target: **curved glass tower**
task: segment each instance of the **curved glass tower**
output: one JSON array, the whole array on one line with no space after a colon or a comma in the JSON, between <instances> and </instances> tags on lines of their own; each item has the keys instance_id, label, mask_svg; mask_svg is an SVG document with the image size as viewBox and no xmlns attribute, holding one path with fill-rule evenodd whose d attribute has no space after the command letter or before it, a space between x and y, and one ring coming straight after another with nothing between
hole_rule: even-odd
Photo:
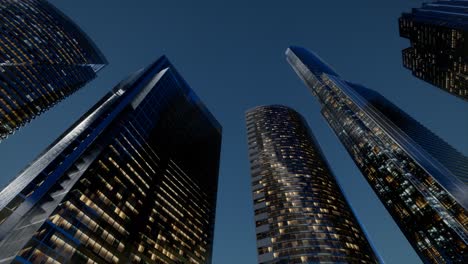
<instances>
[{"instance_id":1,"label":"curved glass tower","mask_svg":"<svg viewBox=\"0 0 468 264\"><path fill-rule=\"evenodd\" d=\"M296 111L284 106L272 105L257 107L248 111L246 115L253 190L258 256L259 263L380 263L344 196L305 120Z\"/></svg>"},{"instance_id":2,"label":"curved glass tower","mask_svg":"<svg viewBox=\"0 0 468 264\"><path fill-rule=\"evenodd\" d=\"M162 57L150 66L125 80L105 96L42 154L16 177L0 194L0 263L133 263L137 264L154 263L211 263L221 138L221 126L191 89L166 57Z\"/></svg>"},{"instance_id":3,"label":"curved glass tower","mask_svg":"<svg viewBox=\"0 0 468 264\"><path fill-rule=\"evenodd\" d=\"M425 263L468 263L468 211L468 159L444 141L375 91L344 80L316 55L300 47L290 47L286 52L287 59L298 75L310 89L322 105L322 114L343 144L354 161L415 250Z\"/></svg>"},{"instance_id":4,"label":"curved glass tower","mask_svg":"<svg viewBox=\"0 0 468 264\"><path fill-rule=\"evenodd\" d=\"M44 0L0 0L0 141L28 122L82 87L91 80L95 78L98 71L108 63L99 50L83 31L59 10Z\"/></svg>"}]
</instances>

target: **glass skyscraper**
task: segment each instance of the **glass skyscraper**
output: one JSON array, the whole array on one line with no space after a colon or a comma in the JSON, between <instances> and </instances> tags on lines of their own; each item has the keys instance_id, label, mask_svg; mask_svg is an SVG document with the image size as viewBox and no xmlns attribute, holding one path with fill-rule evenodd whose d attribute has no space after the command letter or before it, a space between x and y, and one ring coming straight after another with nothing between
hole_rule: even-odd
<instances>
[{"instance_id":1,"label":"glass skyscraper","mask_svg":"<svg viewBox=\"0 0 468 264\"><path fill-rule=\"evenodd\" d=\"M284 263L380 263L344 196L320 148L306 122L300 114L288 107L277 105L255 107L246 112L247 130L252 179L257 241L258 261L263 264Z\"/></svg>"},{"instance_id":2,"label":"glass skyscraper","mask_svg":"<svg viewBox=\"0 0 468 264\"><path fill-rule=\"evenodd\" d=\"M0 141L28 122L82 87L91 80L95 78L98 71L108 63L99 50L83 31L59 10L44 0L0 0Z\"/></svg>"},{"instance_id":3,"label":"glass skyscraper","mask_svg":"<svg viewBox=\"0 0 468 264\"><path fill-rule=\"evenodd\" d=\"M156 62L126 79L104 97L11 182L0 194L0 263L211 263L221 139L221 126L170 63L166 57L162 57Z\"/></svg>"},{"instance_id":4,"label":"glass skyscraper","mask_svg":"<svg viewBox=\"0 0 468 264\"><path fill-rule=\"evenodd\" d=\"M403 13L399 20L399 24L400 36L410 40L411 46L403 50L403 65L407 68L412 71L413 75L463 99L468 100L468 1L437 1L430 3L425 3L419 8L413 8L412 13Z\"/></svg>"},{"instance_id":5,"label":"glass skyscraper","mask_svg":"<svg viewBox=\"0 0 468 264\"><path fill-rule=\"evenodd\" d=\"M290 47L286 52L287 59L295 71L310 89L322 105L322 114L343 144L354 161L413 247L425 263L468 263L468 219L466 209L468 205L467 187L468 171L468 159L426 128L376 92L359 85L344 80L327 64L316 55L300 47Z\"/></svg>"}]
</instances>

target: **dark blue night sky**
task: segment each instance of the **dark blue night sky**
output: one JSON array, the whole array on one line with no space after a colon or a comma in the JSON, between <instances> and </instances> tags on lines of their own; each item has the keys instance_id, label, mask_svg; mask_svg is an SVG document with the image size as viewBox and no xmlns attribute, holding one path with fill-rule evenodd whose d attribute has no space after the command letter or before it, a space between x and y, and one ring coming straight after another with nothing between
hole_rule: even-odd
<instances>
[{"instance_id":1,"label":"dark blue night sky","mask_svg":"<svg viewBox=\"0 0 468 264\"><path fill-rule=\"evenodd\" d=\"M284 104L296 109L305 116L322 147L344 191L374 246L386 263L420 263L419 259L357 169L345 150L321 116L319 105L286 62L284 52L289 45L300 45L316 52L348 80L360 83L378 91L466 155L468 154L468 103L412 77L410 72L402 67L401 50L410 44L399 37L397 20L401 12L420 6L423 1L407 0L377 1L373 0L337 1L326 0L268 1L218 1L98 0L64 1L52 0L54 4L81 26L103 51L110 64L86 87L34 121L0 144L0 186L4 185L31 161L83 113L128 74L149 64L165 53L223 126L224 137L220 175L213 264L256 263L256 251L249 168L245 130L244 111L254 106L266 104Z\"/></svg>"}]
</instances>

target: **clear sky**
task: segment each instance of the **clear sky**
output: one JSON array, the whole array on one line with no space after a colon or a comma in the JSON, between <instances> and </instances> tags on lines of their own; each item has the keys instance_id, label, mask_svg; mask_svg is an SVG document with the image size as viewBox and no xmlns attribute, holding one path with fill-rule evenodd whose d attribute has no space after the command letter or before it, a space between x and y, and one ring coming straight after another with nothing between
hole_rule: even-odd
<instances>
[{"instance_id":1,"label":"clear sky","mask_svg":"<svg viewBox=\"0 0 468 264\"><path fill-rule=\"evenodd\" d=\"M422 0L341 0L254 1L250 0L222 1L94 0L66 1L52 0L54 4L81 26L102 50L110 63L93 82L40 117L0 144L0 187L11 179L103 95L128 74L149 64L165 53L224 127L224 134L220 175L213 264L244 264L256 263L256 250L244 113L246 109L262 104L284 104L294 108L306 117L352 206L375 247L386 263L420 263L419 259L319 113L320 106L285 61L284 52L289 45L299 45L315 51L343 77L378 91L466 155L468 151L468 104L411 76L410 72L402 68L401 50L410 44L399 37L397 20L401 12L420 5Z\"/></svg>"}]
</instances>

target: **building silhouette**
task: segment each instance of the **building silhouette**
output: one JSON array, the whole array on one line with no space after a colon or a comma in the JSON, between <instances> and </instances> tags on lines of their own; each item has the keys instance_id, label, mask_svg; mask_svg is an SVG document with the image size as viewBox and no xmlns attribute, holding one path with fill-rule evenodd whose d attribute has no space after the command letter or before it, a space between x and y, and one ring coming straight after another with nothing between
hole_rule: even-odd
<instances>
[{"instance_id":1,"label":"building silhouette","mask_svg":"<svg viewBox=\"0 0 468 264\"><path fill-rule=\"evenodd\" d=\"M300 114L288 107L277 105L255 107L246 113L249 154L251 165L258 257L258 263L380 263L344 196L341 189L329 167L321 150L306 122Z\"/></svg>"},{"instance_id":2,"label":"building silhouette","mask_svg":"<svg viewBox=\"0 0 468 264\"><path fill-rule=\"evenodd\" d=\"M468 201L467 193L468 159L430 131L376 92L357 84L346 81L335 72L321 58L301 47L290 47L286 52L287 60L319 101L322 106L322 114L351 156L358 167L424 263L467 263L467 209Z\"/></svg>"},{"instance_id":3,"label":"building silhouette","mask_svg":"<svg viewBox=\"0 0 468 264\"><path fill-rule=\"evenodd\" d=\"M74 23L65 15L45 0L0 0L0 141L10 134L82 87L96 77L96 73L108 63L99 50L88 36Z\"/></svg>"},{"instance_id":4,"label":"building silhouette","mask_svg":"<svg viewBox=\"0 0 468 264\"><path fill-rule=\"evenodd\" d=\"M411 70L414 76L442 89L467 101L468 99L468 1L449 1L437 1L430 3L423 3L421 8L413 8L411 13L403 13L399 20L400 37L409 39L411 46L403 50L403 65L410 70Z\"/></svg>"},{"instance_id":5,"label":"building silhouette","mask_svg":"<svg viewBox=\"0 0 468 264\"><path fill-rule=\"evenodd\" d=\"M221 138L221 126L170 63L166 57L161 57L156 62L126 79L106 95L13 180L0 194L0 263L211 263Z\"/></svg>"}]
</instances>

